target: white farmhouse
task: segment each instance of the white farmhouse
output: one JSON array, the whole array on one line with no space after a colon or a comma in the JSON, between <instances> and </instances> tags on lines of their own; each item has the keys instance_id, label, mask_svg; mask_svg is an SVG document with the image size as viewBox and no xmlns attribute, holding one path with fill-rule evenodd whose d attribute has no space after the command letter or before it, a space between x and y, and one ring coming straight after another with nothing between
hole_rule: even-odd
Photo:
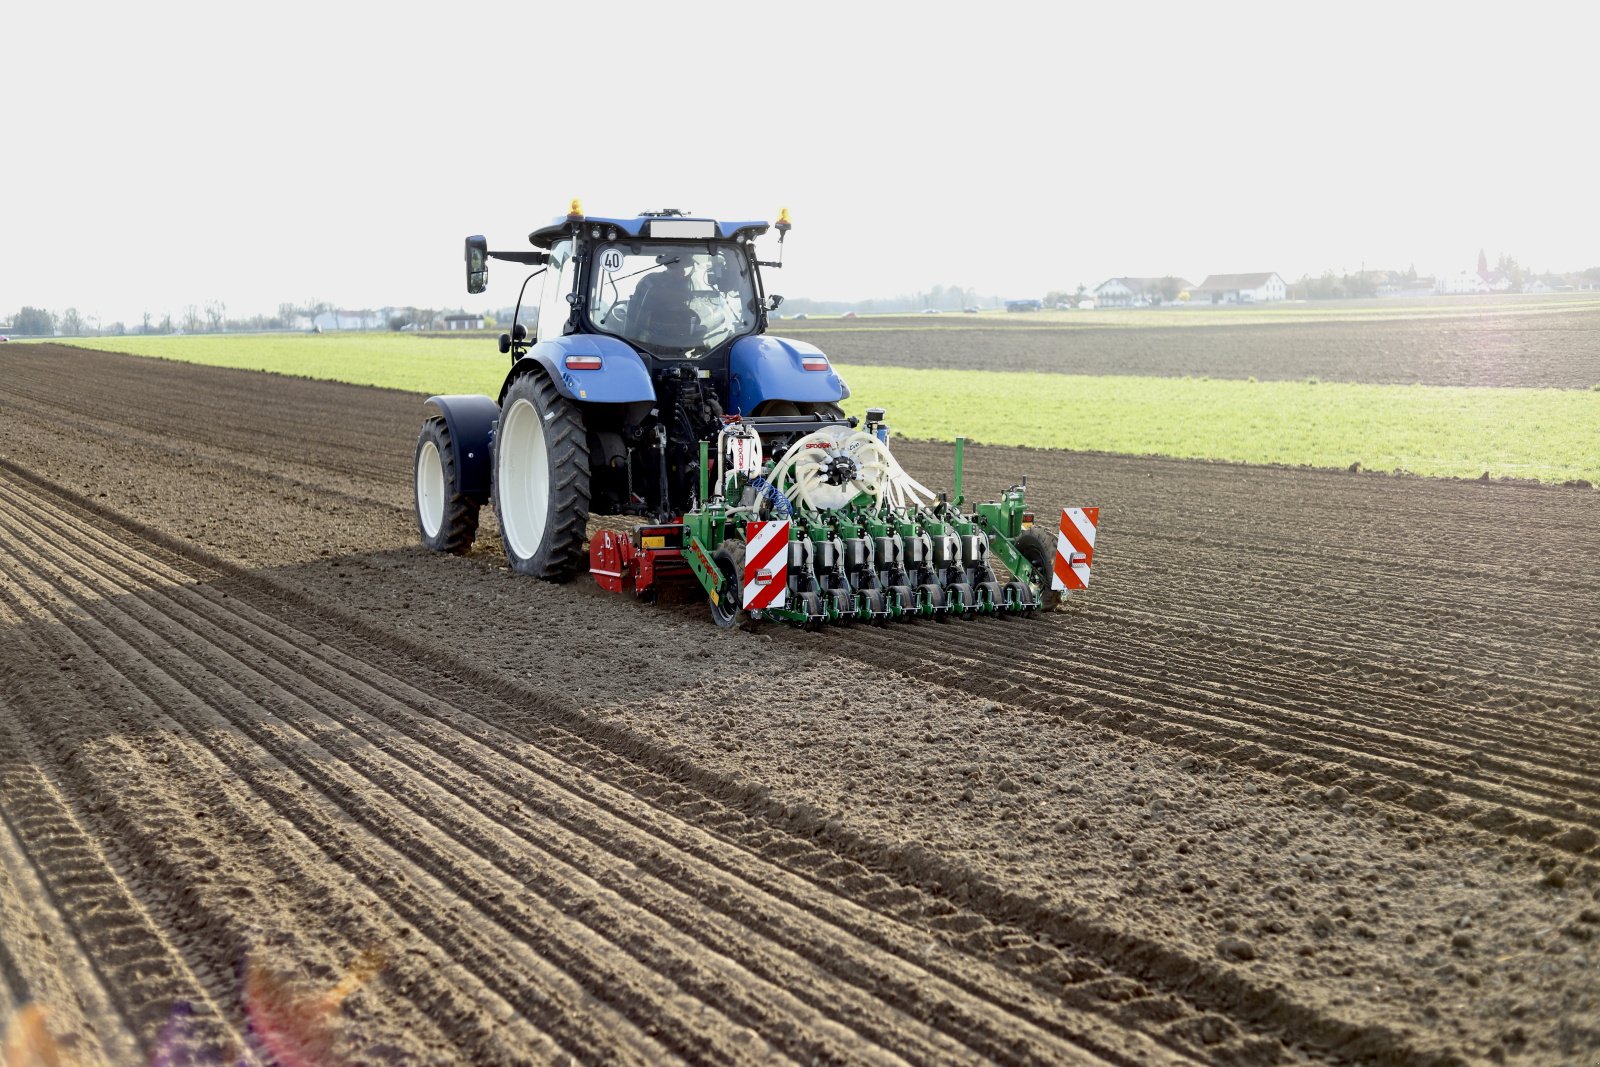
<instances>
[{"instance_id":1,"label":"white farmhouse","mask_svg":"<svg viewBox=\"0 0 1600 1067\"><path fill-rule=\"evenodd\" d=\"M1191 290L1191 304L1257 303L1285 300L1287 295L1287 286L1281 276L1275 272L1266 273L1209 275L1198 288Z\"/></svg>"},{"instance_id":2,"label":"white farmhouse","mask_svg":"<svg viewBox=\"0 0 1600 1067\"><path fill-rule=\"evenodd\" d=\"M1439 275L1435 285L1435 293L1452 295L1485 293L1492 292L1489 283L1482 274L1476 272L1462 271L1452 275Z\"/></svg>"},{"instance_id":3,"label":"white farmhouse","mask_svg":"<svg viewBox=\"0 0 1600 1067\"><path fill-rule=\"evenodd\" d=\"M1178 293L1191 289L1191 284L1185 279L1169 276L1165 277L1121 277L1109 279L1093 290L1096 303L1101 307L1124 307L1145 306L1175 300Z\"/></svg>"}]
</instances>

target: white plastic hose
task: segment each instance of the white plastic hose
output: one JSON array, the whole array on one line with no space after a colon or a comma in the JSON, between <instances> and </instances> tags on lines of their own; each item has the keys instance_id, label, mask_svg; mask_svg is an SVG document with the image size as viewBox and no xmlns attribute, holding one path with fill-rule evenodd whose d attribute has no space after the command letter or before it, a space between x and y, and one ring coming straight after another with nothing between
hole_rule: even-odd
<instances>
[{"instance_id":1,"label":"white plastic hose","mask_svg":"<svg viewBox=\"0 0 1600 1067\"><path fill-rule=\"evenodd\" d=\"M745 425L732 434L726 428L719 433L716 446L717 458L716 479L717 495L726 495L728 483L737 475L752 476L760 470L763 454L763 444L758 431L752 426ZM743 466L725 470L725 460L729 458L728 439L741 437L746 439L750 445L745 453Z\"/></svg>"},{"instance_id":2,"label":"white plastic hose","mask_svg":"<svg viewBox=\"0 0 1600 1067\"><path fill-rule=\"evenodd\" d=\"M769 480L795 502L813 510L838 510L862 494L872 496L875 508L886 504L895 508L918 506L932 501L934 493L909 476L897 462L884 444L868 433L841 426L828 426L798 439L776 464ZM856 466L855 477L839 485L829 484L822 470L830 461L840 456L849 457Z\"/></svg>"}]
</instances>

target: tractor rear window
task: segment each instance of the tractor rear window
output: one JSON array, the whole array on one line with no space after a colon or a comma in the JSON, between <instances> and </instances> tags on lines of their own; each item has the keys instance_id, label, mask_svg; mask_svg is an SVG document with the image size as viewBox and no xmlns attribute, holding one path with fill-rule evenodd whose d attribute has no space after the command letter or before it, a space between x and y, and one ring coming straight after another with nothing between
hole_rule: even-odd
<instances>
[{"instance_id":1,"label":"tractor rear window","mask_svg":"<svg viewBox=\"0 0 1600 1067\"><path fill-rule=\"evenodd\" d=\"M594 326L652 350L692 357L703 355L728 339L753 331L756 325L756 286L745 250L735 245L684 244L645 241L602 245L596 248L589 311Z\"/></svg>"}]
</instances>

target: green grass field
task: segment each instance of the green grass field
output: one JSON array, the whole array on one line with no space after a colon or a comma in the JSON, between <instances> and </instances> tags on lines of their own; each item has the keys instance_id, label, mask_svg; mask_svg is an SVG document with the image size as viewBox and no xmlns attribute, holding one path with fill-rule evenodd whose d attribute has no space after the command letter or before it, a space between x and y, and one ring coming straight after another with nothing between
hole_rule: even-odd
<instances>
[{"instance_id":1,"label":"green grass field","mask_svg":"<svg viewBox=\"0 0 1600 1067\"><path fill-rule=\"evenodd\" d=\"M1600 392L1546 389L1467 388L1106 376L840 366L854 394L846 409L858 414L869 405L886 407L896 433L916 438L951 439L959 433L986 443L1338 468L1358 462L1364 469L1456 477L1505 476L1552 481L1583 479L1600 484ZM491 343L376 334L357 334L101 338L70 341L83 347L426 393L496 393L509 363Z\"/></svg>"}]
</instances>

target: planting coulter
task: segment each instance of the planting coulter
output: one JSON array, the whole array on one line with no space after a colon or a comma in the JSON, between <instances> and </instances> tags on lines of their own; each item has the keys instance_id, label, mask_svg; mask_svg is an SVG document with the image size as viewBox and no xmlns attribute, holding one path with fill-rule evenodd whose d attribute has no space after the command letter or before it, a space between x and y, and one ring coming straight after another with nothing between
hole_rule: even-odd
<instances>
[{"instance_id":1,"label":"planting coulter","mask_svg":"<svg viewBox=\"0 0 1600 1067\"><path fill-rule=\"evenodd\" d=\"M957 438L953 491L936 494L910 476L895 460L883 408L846 418L840 404L850 393L824 353L808 343L768 335L768 317L784 298L766 293L761 271L779 267L790 218L782 211L777 222L779 260L759 260L755 240L770 230L765 221L718 221L669 210L625 218L585 216L576 200L568 214L529 234L532 251L491 251L481 236L466 241L468 291L484 292L489 258L536 267L522 285L511 329L498 342L513 364L498 396L434 396L415 451L417 521L424 543L435 551L465 553L475 539L479 508L492 500L511 569L547 580L565 580L585 569L606 589L652 599L667 589L704 593L718 626L766 618L802 625L1021 614L1054 607L1062 591L1085 585L1093 550L1095 509L1064 511L1059 536L1033 526L1023 479L995 501L968 505L963 493L964 440ZM535 337L521 323L522 297L543 274ZM585 543L590 514L635 516L632 529L603 529Z\"/></svg>"}]
</instances>

